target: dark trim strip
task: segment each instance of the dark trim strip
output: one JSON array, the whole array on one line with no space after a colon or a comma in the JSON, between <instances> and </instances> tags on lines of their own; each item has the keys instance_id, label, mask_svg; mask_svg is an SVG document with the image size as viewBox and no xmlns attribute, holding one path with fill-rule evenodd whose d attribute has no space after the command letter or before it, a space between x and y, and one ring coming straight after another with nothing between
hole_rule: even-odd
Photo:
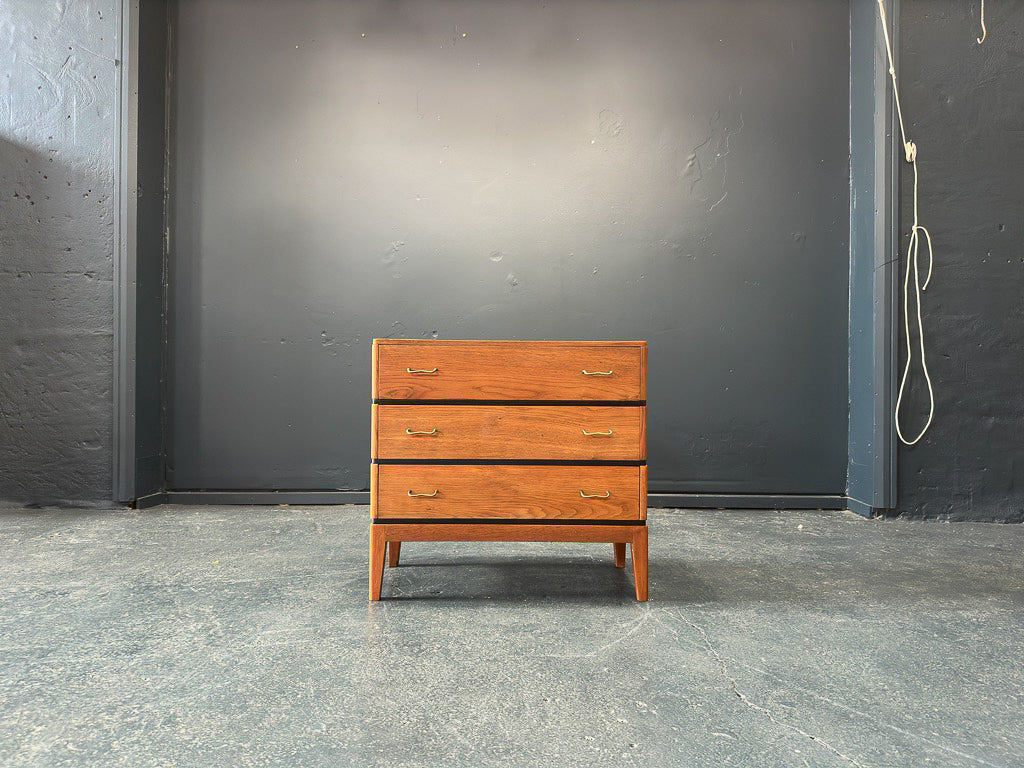
<instances>
[{"instance_id":1,"label":"dark trim strip","mask_svg":"<svg viewBox=\"0 0 1024 768\"><path fill-rule=\"evenodd\" d=\"M136 496L136 389L137 305L139 298L137 284L137 225L139 182L138 176L139 42L140 11L138 3L118 3L121 12L113 17L120 20L119 64L115 84L113 140L114 157L113 182L114 207L113 234L113 414L114 428L112 457L113 465L112 489L114 500L125 502Z\"/></svg>"},{"instance_id":2,"label":"dark trim strip","mask_svg":"<svg viewBox=\"0 0 1024 768\"><path fill-rule=\"evenodd\" d=\"M371 403L381 405L490 405L509 406L526 405L549 406L601 406L624 407L639 407L646 406L646 400L495 400L473 399L410 399L388 398L374 398Z\"/></svg>"},{"instance_id":3,"label":"dark trim strip","mask_svg":"<svg viewBox=\"0 0 1024 768\"><path fill-rule=\"evenodd\" d=\"M166 498L167 494L164 492L159 492L140 497L129 503L133 509L146 509L158 506L167 503Z\"/></svg>"},{"instance_id":4,"label":"dark trim strip","mask_svg":"<svg viewBox=\"0 0 1024 768\"><path fill-rule=\"evenodd\" d=\"M871 505L851 497L847 497L847 506L849 510L863 517L869 518L873 517Z\"/></svg>"},{"instance_id":5,"label":"dark trim strip","mask_svg":"<svg viewBox=\"0 0 1024 768\"><path fill-rule=\"evenodd\" d=\"M532 465L543 466L646 466L647 462L642 460L567 460L525 459L433 459L403 458L380 458L371 460L371 464L438 465L508 465L527 466Z\"/></svg>"},{"instance_id":6,"label":"dark trim strip","mask_svg":"<svg viewBox=\"0 0 1024 768\"><path fill-rule=\"evenodd\" d=\"M151 507L160 504L258 505L363 505L371 503L369 491L335 490L258 490L236 491L201 490L171 490L136 500L137 508Z\"/></svg>"},{"instance_id":7,"label":"dark trim strip","mask_svg":"<svg viewBox=\"0 0 1024 768\"><path fill-rule=\"evenodd\" d=\"M888 516L892 510L873 506L852 497L847 497L847 509L865 518L871 519Z\"/></svg>"},{"instance_id":8,"label":"dark trim strip","mask_svg":"<svg viewBox=\"0 0 1024 768\"><path fill-rule=\"evenodd\" d=\"M377 518L372 520L373 524L485 524L516 525L520 524L541 525L604 525L627 526L646 526L646 520L615 520L575 519L495 518Z\"/></svg>"},{"instance_id":9,"label":"dark trim strip","mask_svg":"<svg viewBox=\"0 0 1024 768\"><path fill-rule=\"evenodd\" d=\"M370 497L369 491L343 490L258 490L235 491L213 490L173 490L153 494L136 499L133 505L140 510L164 504L199 505L244 505L255 506L288 504L297 505L369 505ZM679 508L737 510L743 509L832 510L852 510L860 514L866 514L865 508L845 496L811 495L660 493L648 493L648 508Z\"/></svg>"},{"instance_id":10,"label":"dark trim strip","mask_svg":"<svg viewBox=\"0 0 1024 768\"><path fill-rule=\"evenodd\" d=\"M738 494L664 493L648 492L648 506L654 508L720 509L725 510L758 509L789 510L849 510L849 499L842 495L766 494Z\"/></svg>"}]
</instances>

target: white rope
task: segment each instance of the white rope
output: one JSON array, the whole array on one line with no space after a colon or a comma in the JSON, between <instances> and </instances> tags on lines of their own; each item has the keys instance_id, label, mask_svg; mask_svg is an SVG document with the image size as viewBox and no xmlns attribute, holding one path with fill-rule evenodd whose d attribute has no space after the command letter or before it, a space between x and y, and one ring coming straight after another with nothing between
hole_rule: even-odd
<instances>
[{"instance_id":1,"label":"white rope","mask_svg":"<svg viewBox=\"0 0 1024 768\"><path fill-rule=\"evenodd\" d=\"M980 13L980 20L983 33L982 37L976 38L978 45L982 44L985 40L987 36L987 29L985 23L985 0L981 0Z\"/></svg>"},{"instance_id":2,"label":"white rope","mask_svg":"<svg viewBox=\"0 0 1024 768\"><path fill-rule=\"evenodd\" d=\"M899 96L897 81L883 0L878 0L879 11L883 29L890 75L892 80L894 98L906 161L913 166L913 222L908 248L906 273L903 286L903 314L906 349L906 362L901 379L894 413L895 427L900 440L907 445L913 445L920 441L931 425L935 408L935 396L926 361L921 302L921 295L926 289L931 277L934 260L931 239L928 230L919 224L918 209L918 181L917 148L915 143L907 140ZM913 440L909 440L904 436L900 420L900 411L904 394L913 362L913 349L909 314L910 284L911 269L914 276L914 295L921 364L927 386L929 398L929 412L925 425ZM921 283L918 257L922 233L928 248L928 272L923 284Z\"/></svg>"}]
</instances>

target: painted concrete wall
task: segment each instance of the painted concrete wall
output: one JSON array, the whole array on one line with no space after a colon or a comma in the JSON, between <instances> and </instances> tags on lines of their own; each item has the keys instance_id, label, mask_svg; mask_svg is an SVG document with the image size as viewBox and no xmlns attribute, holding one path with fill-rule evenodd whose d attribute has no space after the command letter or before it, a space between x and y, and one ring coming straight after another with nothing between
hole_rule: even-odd
<instances>
[{"instance_id":1,"label":"painted concrete wall","mask_svg":"<svg viewBox=\"0 0 1024 768\"><path fill-rule=\"evenodd\" d=\"M3 0L0 4L0 498L34 502L61 500L100 501L111 498L112 418L112 286L114 239L114 178L119 2L108 0Z\"/></svg>"},{"instance_id":2,"label":"painted concrete wall","mask_svg":"<svg viewBox=\"0 0 1024 768\"><path fill-rule=\"evenodd\" d=\"M111 476L111 413L113 193L117 10L114 0L4 0L0 5L0 498L30 501L109 499ZM937 269L925 299L931 370L939 398L935 426L920 445L900 452L900 511L915 515L1020 520L1024 517L1024 398L1019 349L1024 340L1022 194L1019 171L1024 165L1024 114L1019 82L1024 10L1018 3L987 4L989 36L984 46L975 44L978 3L949 0L903 0L901 46L904 98L921 153L923 221L936 239ZM909 189L903 188L904 226L909 215Z\"/></svg>"},{"instance_id":3,"label":"painted concrete wall","mask_svg":"<svg viewBox=\"0 0 1024 768\"><path fill-rule=\"evenodd\" d=\"M1024 3L987 3L988 37L983 45L977 45L979 3L959 0L903 0L901 22L902 87L909 134L919 147L921 223L929 228L935 245L935 274L924 296L924 315L929 367L938 397L934 425L920 444L899 452L899 510L905 514L978 520L1024 520L1024 252L1024 97L1020 78L1024 67ZM901 211L904 255L912 213L909 165L902 164ZM922 391L915 387L912 411L917 425L925 404Z\"/></svg>"},{"instance_id":4,"label":"painted concrete wall","mask_svg":"<svg viewBox=\"0 0 1024 768\"><path fill-rule=\"evenodd\" d=\"M648 339L650 489L655 492L842 495L846 487L848 232L848 5L815 0L642 2L433 0L425 4L251 0L181 0L177 12L173 154L171 367L168 472L172 488L367 488L369 343L372 337Z\"/></svg>"}]
</instances>

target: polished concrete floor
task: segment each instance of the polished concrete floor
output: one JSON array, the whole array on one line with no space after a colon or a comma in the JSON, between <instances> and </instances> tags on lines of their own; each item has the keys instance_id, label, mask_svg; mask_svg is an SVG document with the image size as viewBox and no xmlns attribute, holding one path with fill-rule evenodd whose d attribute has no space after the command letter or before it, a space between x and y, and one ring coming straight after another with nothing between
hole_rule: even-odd
<instances>
[{"instance_id":1,"label":"polished concrete floor","mask_svg":"<svg viewBox=\"0 0 1024 768\"><path fill-rule=\"evenodd\" d=\"M163 507L141 512L6 510L0 513L0 754L1 766L648 766L1024 766L1024 526L862 520L850 514L652 510L651 515L651 602L639 605L632 597L631 572L614 569L610 544L406 544L402 565L385 573L384 602L367 604L368 510L364 507Z\"/></svg>"}]
</instances>

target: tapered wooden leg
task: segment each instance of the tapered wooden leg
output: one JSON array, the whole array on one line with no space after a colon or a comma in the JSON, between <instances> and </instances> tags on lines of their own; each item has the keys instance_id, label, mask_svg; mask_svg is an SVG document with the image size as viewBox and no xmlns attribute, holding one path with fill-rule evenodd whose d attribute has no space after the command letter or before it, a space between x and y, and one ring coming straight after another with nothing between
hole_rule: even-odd
<instances>
[{"instance_id":1,"label":"tapered wooden leg","mask_svg":"<svg viewBox=\"0 0 1024 768\"><path fill-rule=\"evenodd\" d=\"M398 566L400 557L401 542L395 541L390 541L387 546L388 554L388 563L389 567L394 567Z\"/></svg>"},{"instance_id":2,"label":"tapered wooden leg","mask_svg":"<svg viewBox=\"0 0 1024 768\"><path fill-rule=\"evenodd\" d=\"M633 565L636 595L637 600L642 602L648 600L648 532L646 526L637 526L631 545L631 557Z\"/></svg>"},{"instance_id":3,"label":"tapered wooden leg","mask_svg":"<svg viewBox=\"0 0 1024 768\"><path fill-rule=\"evenodd\" d=\"M373 601L380 600L384 566L386 543L383 529L377 525L372 525L369 552L369 599Z\"/></svg>"},{"instance_id":4,"label":"tapered wooden leg","mask_svg":"<svg viewBox=\"0 0 1024 768\"><path fill-rule=\"evenodd\" d=\"M626 559L626 544L624 543L613 543L614 557L614 563L616 568L624 568Z\"/></svg>"}]
</instances>

